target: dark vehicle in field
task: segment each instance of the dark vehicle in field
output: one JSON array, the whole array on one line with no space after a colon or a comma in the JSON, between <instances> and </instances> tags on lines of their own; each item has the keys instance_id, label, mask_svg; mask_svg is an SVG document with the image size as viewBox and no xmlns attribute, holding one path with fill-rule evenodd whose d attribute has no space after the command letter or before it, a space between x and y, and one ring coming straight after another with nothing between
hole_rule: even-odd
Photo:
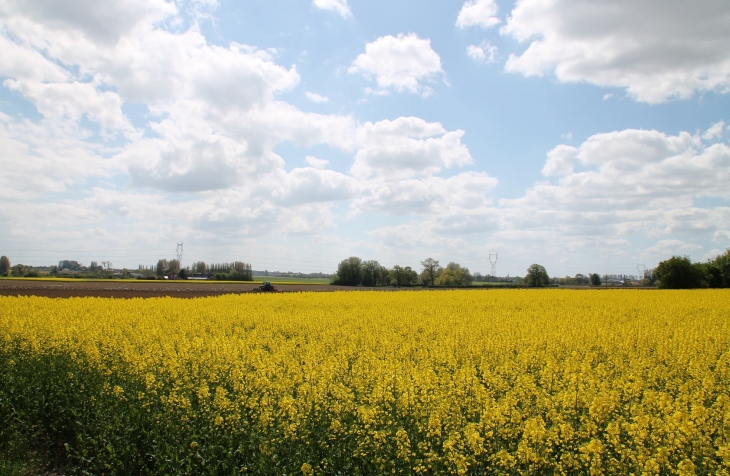
<instances>
[{"instance_id":1,"label":"dark vehicle in field","mask_svg":"<svg viewBox=\"0 0 730 476\"><path fill-rule=\"evenodd\" d=\"M258 290L262 292L275 292L277 291L275 287L273 286L271 282L267 281L262 284L262 285L258 287Z\"/></svg>"}]
</instances>

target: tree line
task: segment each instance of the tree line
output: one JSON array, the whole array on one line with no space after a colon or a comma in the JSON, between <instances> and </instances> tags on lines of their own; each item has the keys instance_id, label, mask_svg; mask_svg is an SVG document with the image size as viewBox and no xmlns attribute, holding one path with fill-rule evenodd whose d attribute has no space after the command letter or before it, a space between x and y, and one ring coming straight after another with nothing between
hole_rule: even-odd
<instances>
[{"instance_id":1,"label":"tree line","mask_svg":"<svg viewBox=\"0 0 730 476\"><path fill-rule=\"evenodd\" d=\"M412 286L416 285L457 286L472 284L473 278L468 269L454 262L449 262L445 267L441 267L439 261L429 258L421 262L422 268L420 273L409 266L394 265L391 269L381 265L377 260L364 261L360 258L353 256L341 261L338 266L336 274L332 276L331 283L335 285L354 286Z\"/></svg>"},{"instance_id":2,"label":"tree line","mask_svg":"<svg viewBox=\"0 0 730 476\"><path fill-rule=\"evenodd\" d=\"M197 261L185 268L181 268L179 261L175 259L168 260L164 259L159 259L155 269L156 276L161 277L169 276L173 275L180 279L186 279L197 274L200 277L219 280L252 281L253 277L252 268L251 264L238 261L225 263L221 263L207 264L203 261Z\"/></svg>"},{"instance_id":3,"label":"tree line","mask_svg":"<svg viewBox=\"0 0 730 476\"><path fill-rule=\"evenodd\" d=\"M332 276L332 284L351 286L412 286L416 285L435 286L470 286L475 279L466 267L451 261L443 268L437 259L428 258L420 263L422 267L420 273L409 266L396 265L389 269L375 260L364 261L357 257L349 257L339 263L336 275ZM661 289L730 288L730 248L723 253L705 262L692 262L688 256L675 256L660 262L651 275L642 280L645 285L654 284ZM208 264L200 260L182 269L177 259L160 259L156 265L148 268L140 266L139 272L146 277L158 277L173 276L184 279L194 275L221 280L253 281L252 265L240 261ZM75 261L63 260L51 268L51 274L55 275L66 269L73 271L87 271L91 273L107 273L111 278L112 263L108 261L98 263L93 260L88 268ZM516 277L514 284L520 286L537 287L550 285L551 280L545 268L538 264L532 264L527 270L524 278ZM40 277L38 270L22 264L11 266L8 256L0 256L0 276ZM594 273L586 276L580 274L562 284L589 284L599 286L603 284L599 275ZM125 268L122 275L129 273Z\"/></svg>"},{"instance_id":4,"label":"tree line","mask_svg":"<svg viewBox=\"0 0 730 476\"><path fill-rule=\"evenodd\" d=\"M669 259L660 262L653 272L657 287L664 289L720 288L730 288L730 248L723 253L705 262L692 262L688 256L673 256Z\"/></svg>"}]
</instances>

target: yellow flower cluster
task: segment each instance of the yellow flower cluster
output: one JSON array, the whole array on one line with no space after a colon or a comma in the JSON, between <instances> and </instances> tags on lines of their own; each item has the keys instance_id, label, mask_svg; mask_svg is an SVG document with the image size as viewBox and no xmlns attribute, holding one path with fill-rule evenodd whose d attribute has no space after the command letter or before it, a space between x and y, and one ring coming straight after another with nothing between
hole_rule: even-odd
<instances>
[{"instance_id":1,"label":"yellow flower cluster","mask_svg":"<svg viewBox=\"0 0 730 476\"><path fill-rule=\"evenodd\" d=\"M70 463L93 473L166 474L730 474L730 291L659 291L467 290L459 291L322 293L224 296L189 300L166 298L121 300L97 298L50 299L34 297L0 297L0 417L10 431L35 431L67 448Z\"/></svg>"}]
</instances>

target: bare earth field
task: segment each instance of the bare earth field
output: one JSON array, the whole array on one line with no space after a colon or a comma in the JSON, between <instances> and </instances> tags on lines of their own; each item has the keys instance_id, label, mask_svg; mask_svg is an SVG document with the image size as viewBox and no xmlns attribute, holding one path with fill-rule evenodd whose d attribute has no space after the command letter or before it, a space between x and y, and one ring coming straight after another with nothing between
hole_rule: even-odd
<instances>
[{"instance_id":1,"label":"bare earth field","mask_svg":"<svg viewBox=\"0 0 730 476\"><path fill-rule=\"evenodd\" d=\"M186 298L257 292L259 284L241 282L237 283L230 282L216 283L135 281L115 282L94 282L11 280L0 280L0 295L13 296L26 295L41 296L59 298L92 296L97 297L110 297L123 298L168 296ZM277 290L287 292L320 292L349 290L347 291L370 289L361 287L354 288L350 287L315 284L274 284Z\"/></svg>"},{"instance_id":2,"label":"bare earth field","mask_svg":"<svg viewBox=\"0 0 730 476\"><path fill-rule=\"evenodd\" d=\"M124 281L86 281L22 280L0 279L0 295L13 296L42 296L54 298L81 297L91 296L98 297L133 298L140 297L144 298L166 296L184 298L215 296L227 294L258 293L259 283L237 282L151 281L134 280ZM384 291L407 290L410 288L380 287L361 287L337 286L325 284L285 284L273 283L279 292L322 292L375 290ZM633 287L629 288L617 287L560 286L560 289L594 290L631 289L652 290L657 288L651 287ZM495 288L476 286L470 289L490 290ZM429 288L431 289L445 291L453 288ZM424 289L419 287L409 289Z\"/></svg>"}]
</instances>

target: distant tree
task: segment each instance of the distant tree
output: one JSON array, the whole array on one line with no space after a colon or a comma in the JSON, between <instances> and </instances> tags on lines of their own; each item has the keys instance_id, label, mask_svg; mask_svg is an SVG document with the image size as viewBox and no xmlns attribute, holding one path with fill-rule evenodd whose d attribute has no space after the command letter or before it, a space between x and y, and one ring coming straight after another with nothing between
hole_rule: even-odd
<instances>
[{"instance_id":1,"label":"distant tree","mask_svg":"<svg viewBox=\"0 0 730 476\"><path fill-rule=\"evenodd\" d=\"M58 266L61 269L67 269L71 271L77 271L81 269L82 267L77 261L69 260L61 260L63 261L59 261Z\"/></svg>"},{"instance_id":2,"label":"distant tree","mask_svg":"<svg viewBox=\"0 0 730 476\"><path fill-rule=\"evenodd\" d=\"M187 280L188 278L188 271L184 268L182 269L180 269L178 273L178 277L182 280Z\"/></svg>"},{"instance_id":3,"label":"distant tree","mask_svg":"<svg viewBox=\"0 0 730 476\"><path fill-rule=\"evenodd\" d=\"M527 286L532 287L540 287L548 285L550 281L550 279L546 270L544 267L538 264L532 264L527 270L526 274L525 279Z\"/></svg>"},{"instance_id":4,"label":"distant tree","mask_svg":"<svg viewBox=\"0 0 730 476\"><path fill-rule=\"evenodd\" d=\"M180 270L181 266L179 261L176 259L172 259L168 261L168 271L171 271L176 273Z\"/></svg>"},{"instance_id":5,"label":"distant tree","mask_svg":"<svg viewBox=\"0 0 730 476\"><path fill-rule=\"evenodd\" d=\"M601 281L600 276L596 273L594 273L590 275L590 284L593 286L599 286L602 284Z\"/></svg>"},{"instance_id":6,"label":"distant tree","mask_svg":"<svg viewBox=\"0 0 730 476\"><path fill-rule=\"evenodd\" d=\"M4 255L0 257L0 276L5 276L10 272L11 266L10 261L8 257Z\"/></svg>"},{"instance_id":7,"label":"distant tree","mask_svg":"<svg viewBox=\"0 0 730 476\"><path fill-rule=\"evenodd\" d=\"M207 268L206 263L203 261L199 261L193 264L193 270L198 273L203 274L206 272Z\"/></svg>"},{"instance_id":8,"label":"distant tree","mask_svg":"<svg viewBox=\"0 0 730 476\"><path fill-rule=\"evenodd\" d=\"M722 254L704 264L703 269L704 267L705 278L709 286L713 288L726 288L730 287L730 248Z\"/></svg>"},{"instance_id":9,"label":"distant tree","mask_svg":"<svg viewBox=\"0 0 730 476\"><path fill-rule=\"evenodd\" d=\"M408 285L413 285L418 284L419 277L418 273L409 266L404 267L405 274L405 278L407 286Z\"/></svg>"},{"instance_id":10,"label":"distant tree","mask_svg":"<svg viewBox=\"0 0 730 476\"><path fill-rule=\"evenodd\" d=\"M713 264L720 270L720 274L722 278L721 285L720 287L726 288L730 288L730 249L727 249L724 254L718 256L713 260Z\"/></svg>"},{"instance_id":11,"label":"distant tree","mask_svg":"<svg viewBox=\"0 0 730 476\"><path fill-rule=\"evenodd\" d=\"M54 265L52 266L51 267L50 272L49 274L54 276L58 274L59 273L59 269L58 266Z\"/></svg>"},{"instance_id":12,"label":"distant tree","mask_svg":"<svg viewBox=\"0 0 730 476\"><path fill-rule=\"evenodd\" d=\"M660 289L689 289L706 287L706 283L704 278L703 267L701 264L693 264L688 256L672 256L671 258L660 262L653 272L657 279L657 284Z\"/></svg>"},{"instance_id":13,"label":"distant tree","mask_svg":"<svg viewBox=\"0 0 730 476\"><path fill-rule=\"evenodd\" d=\"M168 260L164 259L160 259L157 264L155 270L157 277L161 277L165 276L166 273L169 268Z\"/></svg>"},{"instance_id":14,"label":"distant tree","mask_svg":"<svg viewBox=\"0 0 730 476\"><path fill-rule=\"evenodd\" d=\"M431 258L427 258L427 259L421 262L423 269L421 274L424 284L430 285L434 285L442 269L438 261Z\"/></svg>"},{"instance_id":15,"label":"distant tree","mask_svg":"<svg viewBox=\"0 0 730 476\"><path fill-rule=\"evenodd\" d=\"M473 279L467 268L460 265L457 263L449 262L446 267L442 269L439 275L436 279L435 284L441 286L457 286L468 285L472 283Z\"/></svg>"},{"instance_id":16,"label":"distant tree","mask_svg":"<svg viewBox=\"0 0 730 476\"><path fill-rule=\"evenodd\" d=\"M12 266L11 271L12 275L18 277L24 277L27 271L27 267L25 265L21 264L17 264L14 266Z\"/></svg>"},{"instance_id":17,"label":"distant tree","mask_svg":"<svg viewBox=\"0 0 730 476\"><path fill-rule=\"evenodd\" d=\"M377 261L373 260L369 260L362 263L361 272L361 283L365 286L375 286L380 284L379 273L380 265Z\"/></svg>"},{"instance_id":18,"label":"distant tree","mask_svg":"<svg viewBox=\"0 0 730 476\"><path fill-rule=\"evenodd\" d=\"M378 277L378 285L384 286L388 286L390 283L390 279L389 277L390 273L387 267L380 265L378 271L377 275Z\"/></svg>"},{"instance_id":19,"label":"distant tree","mask_svg":"<svg viewBox=\"0 0 730 476\"><path fill-rule=\"evenodd\" d=\"M349 257L339 263L337 272L332 281L332 284L351 286L356 286L361 283L362 261L359 257Z\"/></svg>"},{"instance_id":20,"label":"distant tree","mask_svg":"<svg viewBox=\"0 0 730 476\"><path fill-rule=\"evenodd\" d=\"M390 271L390 278L391 284L399 287L406 284L406 272L404 268L396 264Z\"/></svg>"},{"instance_id":21,"label":"distant tree","mask_svg":"<svg viewBox=\"0 0 730 476\"><path fill-rule=\"evenodd\" d=\"M240 262L235 262L231 268L228 274L228 280L247 281L252 281L253 279L252 270L251 265L246 263Z\"/></svg>"}]
</instances>

